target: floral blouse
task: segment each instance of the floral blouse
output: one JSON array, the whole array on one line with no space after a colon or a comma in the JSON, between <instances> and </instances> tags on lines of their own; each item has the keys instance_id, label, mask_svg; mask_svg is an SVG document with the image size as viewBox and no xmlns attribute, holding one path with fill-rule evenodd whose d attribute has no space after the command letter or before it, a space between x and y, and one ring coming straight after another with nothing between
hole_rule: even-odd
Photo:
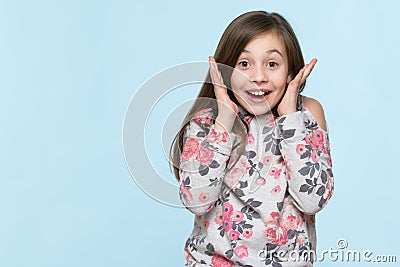
<instances>
[{"instance_id":1,"label":"floral blouse","mask_svg":"<svg viewBox=\"0 0 400 267\"><path fill-rule=\"evenodd\" d=\"M194 228L185 245L186 266L248 266L312 266L314 259L309 250L316 251L315 214L326 206L333 193L334 186L328 133L321 128L309 110L303 106L303 96L299 94L296 112L275 118L270 110L267 114L254 116L239 106L239 116L249 125L248 140L244 151L239 157L238 136L231 132L220 131L214 128L212 108L202 110L191 120L185 132L184 143L179 166L180 180L180 197L186 208L195 214Z\"/></svg>"}]
</instances>

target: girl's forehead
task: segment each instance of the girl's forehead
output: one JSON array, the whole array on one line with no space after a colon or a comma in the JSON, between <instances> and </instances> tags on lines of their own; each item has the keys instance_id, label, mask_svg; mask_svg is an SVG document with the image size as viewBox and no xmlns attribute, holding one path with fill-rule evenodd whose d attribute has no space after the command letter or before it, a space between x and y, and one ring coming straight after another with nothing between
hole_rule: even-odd
<instances>
[{"instance_id":1,"label":"girl's forehead","mask_svg":"<svg viewBox=\"0 0 400 267\"><path fill-rule=\"evenodd\" d=\"M283 45L284 47L284 41L280 34L273 32L269 32L262 34L258 35L251 40L249 42L247 45L257 42L262 42L266 44L277 45Z\"/></svg>"},{"instance_id":2,"label":"girl's forehead","mask_svg":"<svg viewBox=\"0 0 400 267\"><path fill-rule=\"evenodd\" d=\"M266 32L268 33L261 34L255 37L247 43L243 51L244 53L249 52L251 53L252 51L257 50L274 51L278 51L283 56L286 52L284 39L278 33L270 32Z\"/></svg>"}]
</instances>

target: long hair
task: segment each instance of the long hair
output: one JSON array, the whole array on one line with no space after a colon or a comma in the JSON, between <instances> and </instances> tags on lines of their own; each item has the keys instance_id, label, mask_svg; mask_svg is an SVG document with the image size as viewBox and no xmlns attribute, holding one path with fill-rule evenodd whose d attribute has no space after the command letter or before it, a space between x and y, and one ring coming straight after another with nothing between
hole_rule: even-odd
<instances>
[{"instance_id":1,"label":"long hair","mask_svg":"<svg viewBox=\"0 0 400 267\"><path fill-rule=\"evenodd\" d=\"M295 34L291 26L280 14L263 11L250 11L239 16L232 21L225 30L217 46L214 56L215 60L221 66L227 66L234 68L240 55L243 51L248 43L260 35L267 33L273 33L278 35L283 40L288 58L288 73L293 79L304 65L304 61L300 46ZM184 138L185 128L197 112L206 108L212 108L213 111L218 112L218 108L215 99L214 87L211 81L209 70L200 91L193 105L187 114L177 135L173 141L170 150L170 164L172 161L174 174L179 182L179 164ZM232 131L234 133L240 137L240 142L233 148L239 147L239 157L235 160L237 161L244 150L247 142L248 125L236 116ZM230 84L229 70L228 77L223 75L223 79L225 84L228 88L227 92L231 100L238 105L239 104L232 91ZM273 115L278 116L277 108L278 104L271 108ZM304 89L305 83L299 87L299 94ZM209 99L215 101L204 101L204 99ZM230 166L233 166L235 162Z\"/></svg>"}]
</instances>

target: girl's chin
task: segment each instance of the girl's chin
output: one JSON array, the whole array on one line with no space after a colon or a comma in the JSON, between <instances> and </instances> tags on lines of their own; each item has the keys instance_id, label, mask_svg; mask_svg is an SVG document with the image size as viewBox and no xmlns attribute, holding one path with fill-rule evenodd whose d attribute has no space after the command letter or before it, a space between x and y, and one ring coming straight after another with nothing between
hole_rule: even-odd
<instances>
[{"instance_id":1,"label":"girl's chin","mask_svg":"<svg viewBox=\"0 0 400 267\"><path fill-rule=\"evenodd\" d=\"M270 101L267 101L261 104L255 104L246 102L244 106L243 107L249 112L255 115L262 115L267 113L270 112L273 107L272 108L269 104Z\"/></svg>"},{"instance_id":2,"label":"girl's chin","mask_svg":"<svg viewBox=\"0 0 400 267\"><path fill-rule=\"evenodd\" d=\"M245 108L248 112L257 116L257 115L261 115L265 114L271 110L267 104L263 107L257 106L248 106L250 105L245 106Z\"/></svg>"}]
</instances>

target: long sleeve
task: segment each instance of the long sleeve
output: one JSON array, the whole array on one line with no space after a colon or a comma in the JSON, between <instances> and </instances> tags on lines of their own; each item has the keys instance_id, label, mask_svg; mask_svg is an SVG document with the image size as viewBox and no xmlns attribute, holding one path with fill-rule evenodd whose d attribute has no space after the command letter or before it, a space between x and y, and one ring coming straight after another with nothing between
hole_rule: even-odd
<instances>
[{"instance_id":1,"label":"long sleeve","mask_svg":"<svg viewBox=\"0 0 400 267\"><path fill-rule=\"evenodd\" d=\"M200 115L190 121L186 129L184 136L184 142L179 166L180 186L179 194L182 201L186 208L197 215L203 215L211 209L214 203L219 197L225 174L225 170L232 148L234 142L235 134L215 129L210 119L203 110Z\"/></svg>"},{"instance_id":2,"label":"long sleeve","mask_svg":"<svg viewBox=\"0 0 400 267\"><path fill-rule=\"evenodd\" d=\"M286 167L289 193L293 198L297 207L307 214L315 214L326 206L333 193L334 187L331 156L330 155L330 146L328 133L321 128L309 110L303 111L297 111L277 118L278 131L281 139L279 146Z\"/></svg>"}]
</instances>

